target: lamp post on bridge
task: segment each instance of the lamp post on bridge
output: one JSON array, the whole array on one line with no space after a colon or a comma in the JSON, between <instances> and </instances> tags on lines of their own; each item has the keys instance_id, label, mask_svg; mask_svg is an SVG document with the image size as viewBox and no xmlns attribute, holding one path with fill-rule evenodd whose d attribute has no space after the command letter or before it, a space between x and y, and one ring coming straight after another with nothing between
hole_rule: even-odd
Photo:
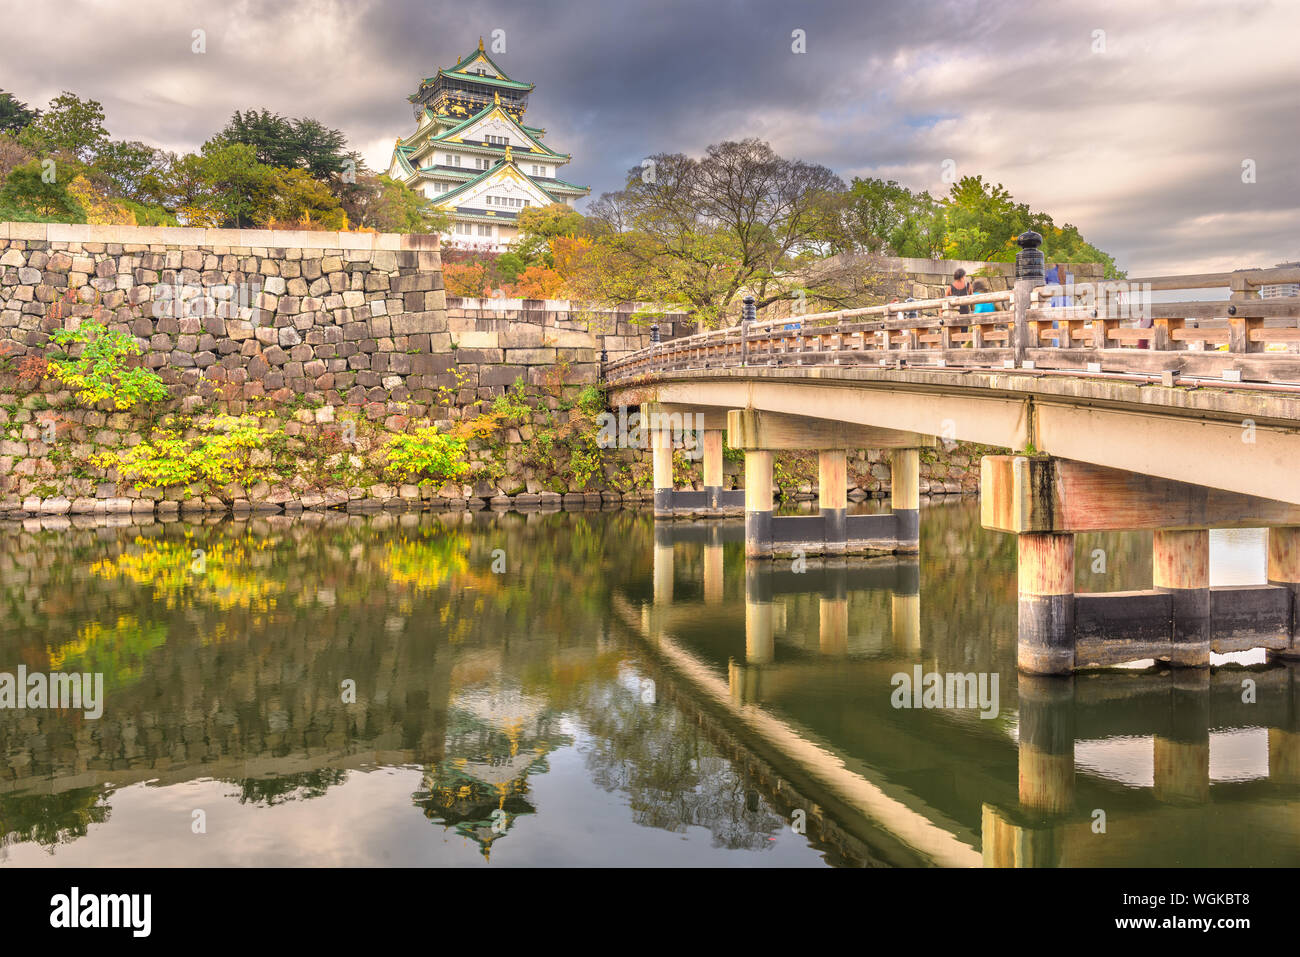
<instances>
[{"instance_id":1,"label":"lamp post on bridge","mask_svg":"<svg viewBox=\"0 0 1300 957\"><path fill-rule=\"evenodd\" d=\"M1015 262L1013 349L1014 368L1020 368L1024 365L1029 336L1027 314L1033 289L1045 284L1045 256L1040 248L1044 237L1032 230L1028 230L1018 236L1016 241L1020 248Z\"/></svg>"},{"instance_id":2,"label":"lamp post on bridge","mask_svg":"<svg viewBox=\"0 0 1300 957\"><path fill-rule=\"evenodd\" d=\"M744 296L741 320L741 342L742 366L748 364L748 335L749 325L756 317L755 299L752 295Z\"/></svg>"}]
</instances>

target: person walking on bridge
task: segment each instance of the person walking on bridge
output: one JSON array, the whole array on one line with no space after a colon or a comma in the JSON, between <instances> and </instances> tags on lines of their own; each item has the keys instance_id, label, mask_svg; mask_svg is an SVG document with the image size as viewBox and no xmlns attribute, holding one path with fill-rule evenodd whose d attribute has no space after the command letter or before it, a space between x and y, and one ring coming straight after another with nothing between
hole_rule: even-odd
<instances>
[{"instance_id":1,"label":"person walking on bridge","mask_svg":"<svg viewBox=\"0 0 1300 957\"><path fill-rule=\"evenodd\" d=\"M973 287L970 279L963 268L958 268L954 273L953 281L944 292L947 297L957 297L968 296L973 293ZM959 304L957 308L959 314L968 314L972 311L969 305ZM965 334L969 332L969 326L962 325L954 327L958 332Z\"/></svg>"}]
</instances>

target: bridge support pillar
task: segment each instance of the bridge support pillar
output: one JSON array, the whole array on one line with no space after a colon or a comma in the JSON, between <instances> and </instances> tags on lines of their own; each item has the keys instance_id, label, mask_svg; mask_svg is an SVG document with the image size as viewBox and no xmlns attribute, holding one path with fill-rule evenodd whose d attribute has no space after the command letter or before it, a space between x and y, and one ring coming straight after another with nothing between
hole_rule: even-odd
<instances>
[{"instance_id":1,"label":"bridge support pillar","mask_svg":"<svg viewBox=\"0 0 1300 957\"><path fill-rule=\"evenodd\" d=\"M649 435L652 452L654 483L654 514L657 519L725 516L742 512L743 491L724 489L723 461L724 433L727 419L724 411L710 407L654 402L640 405L642 428ZM680 448L689 460L702 462L703 490L676 489L674 485L673 448Z\"/></svg>"},{"instance_id":2,"label":"bridge support pillar","mask_svg":"<svg viewBox=\"0 0 1300 957\"><path fill-rule=\"evenodd\" d=\"M669 517L673 515L673 447L672 434L668 429L654 428L650 431L652 454L654 490L654 513L656 517Z\"/></svg>"},{"instance_id":3,"label":"bridge support pillar","mask_svg":"<svg viewBox=\"0 0 1300 957\"><path fill-rule=\"evenodd\" d=\"M747 450L745 456L745 557L771 557L773 552L772 532L773 514L773 452L766 450Z\"/></svg>"},{"instance_id":4,"label":"bridge support pillar","mask_svg":"<svg viewBox=\"0 0 1300 957\"><path fill-rule=\"evenodd\" d=\"M702 436L703 482L705 494L709 509L718 509L722 507L723 478L723 431L718 429L705 429Z\"/></svg>"},{"instance_id":5,"label":"bridge support pillar","mask_svg":"<svg viewBox=\"0 0 1300 957\"><path fill-rule=\"evenodd\" d=\"M1173 624L1170 662L1173 667L1208 667L1210 660L1211 630L1211 597L1209 587L1209 534L1207 529L1191 530L1156 530L1153 534L1153 585L1155 590L1169 594L1171 599Z\"/></svg>"},{"instance_id":6,"label":"bridge support pillar","mask_svg":"<svg viewBox=\"0 0 1300 957\"><path fill-rule=\"evenodd\" d=\"M899 448L891 451L891 511L896 517L896 535L901 551L919 551L919 450L915 448Z\"/></svg>"},{"instance_id":7,"label":"bridge support pillar","mask_svg":"<svg viewBox=\"0 0 1300 957\"><path fill-rule=\"evenodd\" d=\"M822 450L818 453L819 475L819 510L825 524L825 535L824 552L829 555L839 555L845 553L847 540L847 474L845 449Z\"/></svg>"},{"instance_id":8,"label":"bridge support pillar","mask_svg":"<svg viewBox=\"0 0 1300 957\"><path fill-rule=\"evenodd\" d=\"M1074 534L1026 533L1018 535L1018 632L1017 663L1020 670L1032 674L1070 674L1074 666Z\"/></svg>"},{"instance_id":9,"label":"bridge support pillar","mask_svg":"<svg viewBox=\"0 0 1300 957\"><path fill-rule=\"evenodd\" d=\"M1286 658L1300 658L1300 526L1277 526L1268 529L1268 583L1286 588L1291 592L1291 614L1289 622L1289 641L1286 649L1273 652L1276 656Z\"/></svg>"}]
</instances>

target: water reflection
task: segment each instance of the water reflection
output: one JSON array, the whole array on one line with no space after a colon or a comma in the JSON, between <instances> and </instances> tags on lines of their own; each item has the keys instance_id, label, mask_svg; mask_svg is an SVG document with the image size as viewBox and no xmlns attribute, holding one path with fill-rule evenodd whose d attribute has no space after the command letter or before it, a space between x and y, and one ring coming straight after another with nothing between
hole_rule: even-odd
<instances>
[{"instance_id":1,"label":"water reflection","mask_svg":"<svg viewBox=\"0 0 1300 957\"><path fill-rule=\"evenodd\" d=\"M0 710L0 856L12 863L820 864L856 865L1295 864L1300 855L1294 812L1300 765L1293 666L1274 662L1187 676L1153 669L1032 681L1015 674L1016 593L1014 540L982 531L973 504L926 508L919 559L745 564L740 522L659 524L631 512L342 516L114 527L10 528L0 539L0 669L103 671L108 695L104 713ZM1079 535L1079 590L1137 589L1150 585L1150 535ZM996 673L1000 696L990 718L973 708L896 708L891 701L895 674ZM1244 576L1254 560L1249 533L1215 548ZM192 833L193 809L205 809L211 841ZM1255 703L1242 702L1243 680L1255 682Z\"/></svg>"}]
</instances>

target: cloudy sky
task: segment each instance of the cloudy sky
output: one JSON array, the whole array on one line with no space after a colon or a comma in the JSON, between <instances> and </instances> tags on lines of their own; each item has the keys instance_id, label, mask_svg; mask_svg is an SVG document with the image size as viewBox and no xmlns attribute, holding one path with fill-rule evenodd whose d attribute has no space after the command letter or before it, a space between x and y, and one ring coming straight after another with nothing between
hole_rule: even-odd
<instances>
[{"instance_id":1,"label":"cloudy sky","mask_svg":"<svg viewBox=\"0 0 1300 957\"><path fill-rule=\"evenodd\" d=\"M422 79L484 42L506 44L494 58L510 76L536 83L527 119L548 130L547 143L575 157L564 177L602 192L620 187L623 172L656 151L698 153L712 141L758 135L782 154L828 165L842 177L880 176L940 195L948 159L958 174L981 173L1114 255L1131 276L1232 268L1300 259L1300 107L1299 0L1166 0L1135 2L916 0L811 0L554 0L299 0L219 2L196 0L0 0L0 87L39 107L64 88L103 102L111 135L180 150L195 150L236 109L263 108L340 127L376 168L386 167L393 140L414 128L407 97ZM206 53L193 53L194 30L205 30ZM1243 183L1243 162L1253 161L1255 183ZM803 31L806 52L794 52L796 30Z\"/></svg>"}]
</instances>

